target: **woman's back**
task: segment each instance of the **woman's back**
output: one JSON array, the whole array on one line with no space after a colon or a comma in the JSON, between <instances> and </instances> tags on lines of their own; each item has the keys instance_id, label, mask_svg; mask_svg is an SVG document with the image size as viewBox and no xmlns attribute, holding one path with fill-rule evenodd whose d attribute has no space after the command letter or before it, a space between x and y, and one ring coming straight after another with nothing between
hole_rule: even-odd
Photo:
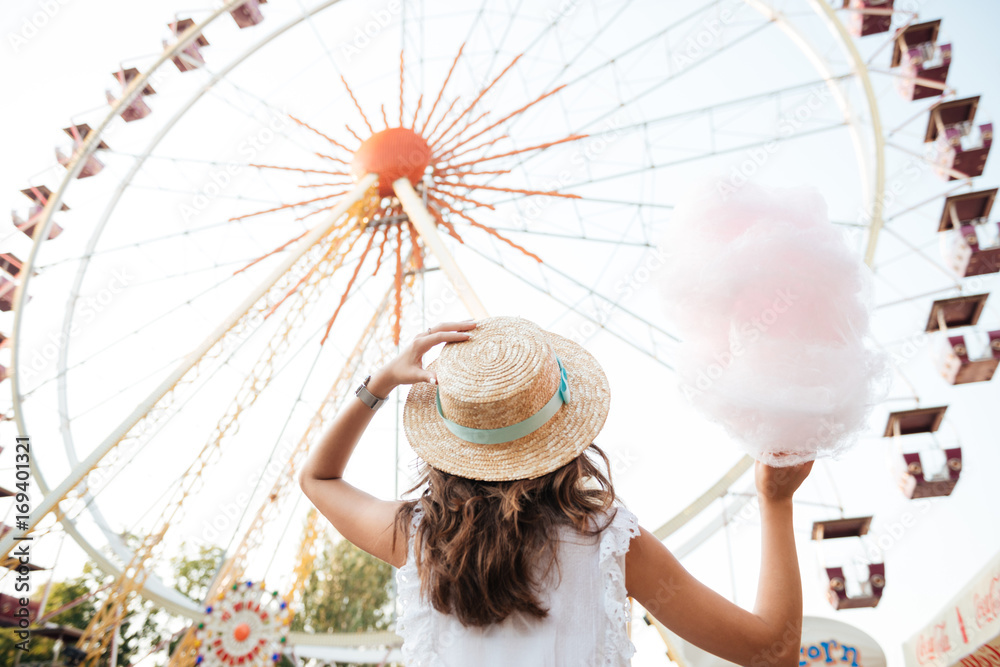
<instances>
[{"instance_id":1,"label":"woman's back","mask_svg":"<svg viewBox=\"0 0 1000 667\"><path fill-rule=\"evenodd\" d=\"M627 508L617 505L615 518L599 536L582 535L570 526L559 527L557 555L558 567L552 567L539 592L539 599L548 613L544 619L536 619L515 613L502 622L485 627L463 626L456 617L436 611L420 593L420 581L413 551L413 537L424 514L417 505L411 526L408 558L397 577L401 612L396 630L404 638L403 653L408 667L451 667L460 665L546 667L615 667L628 664L634 648L626 633L629 611L624 572L625 557L631 539L639 534L636 518Z\"/></svg>"}]
</instances>

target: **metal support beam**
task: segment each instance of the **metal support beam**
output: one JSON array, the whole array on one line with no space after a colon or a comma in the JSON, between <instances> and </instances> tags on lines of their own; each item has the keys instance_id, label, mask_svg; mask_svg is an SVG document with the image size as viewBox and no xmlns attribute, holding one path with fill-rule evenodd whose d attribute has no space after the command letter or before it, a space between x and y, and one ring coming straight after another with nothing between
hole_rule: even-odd
<instances>
[{"instance_id":1,"label":"metal support beam","mask_svg":"<svg viewBox=\"0 0 1000 667\"><path fill-rule=\"evenodd\" d=\"M91 453L76 466L58 486L51 490L29 516L26 529L11 530L0 542L0 555L8 554L17 538L24 536L45 516L56 507L149 412L189 371L195 367L215 344L222 339L295 263L308 252L310 248L329 232L340 219L357 201L361 200L377 181L377 175L369 174L361 178L355 187L330 213L324 222L314 227L274 269L229 315L199 346L189 353L171 374L143 400L136 407Z\"/></svg>"},{"instance_id":2,"label":"metal support beam","mask_svg":"<svg viewBox=\"0 0 1000 667\"><path fill-rule=\"evenodd\" d=\"M467 279L437 233L436 223L408 178L404 177L393 182L393 189L404 210L419 234L436 258L471 315L477 319L487 317L488 312L473 290Z\"/></svg>"}]
</instances>

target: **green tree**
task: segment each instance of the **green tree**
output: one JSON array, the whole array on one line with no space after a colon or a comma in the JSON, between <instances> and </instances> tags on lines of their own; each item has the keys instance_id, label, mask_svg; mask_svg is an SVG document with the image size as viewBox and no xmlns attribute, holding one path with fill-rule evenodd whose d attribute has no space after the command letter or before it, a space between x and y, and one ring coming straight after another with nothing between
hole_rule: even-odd
<instances>
[{"instance_id":1,"label":"green tree","mask_svg":"<svg viewBox=\"0 0 1000 667\"><path fill-rule=\"evenodd\" d=\"M391 573L391 566L363 551L344 539L334 542L327 540L323 542L302 592L301 607L293 619L292 630L321 633L357 632L388 629L391 618L389 612Z\"/></svg>"}]
</instances>

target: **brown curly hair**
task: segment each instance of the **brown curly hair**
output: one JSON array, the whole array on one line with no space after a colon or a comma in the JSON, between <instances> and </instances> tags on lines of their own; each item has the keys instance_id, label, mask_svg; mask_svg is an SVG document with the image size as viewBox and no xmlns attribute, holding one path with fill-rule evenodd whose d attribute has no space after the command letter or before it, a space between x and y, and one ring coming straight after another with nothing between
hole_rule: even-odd
<instances>
[{"instance_id":1,"label":"brown curly hair","mask_svg":"<svg viewBox=\"0 0 1000 667\"><path fill-rule=\"evenodd\" d=\"M396 534L408 535L415 507L419 504L424 514L414 538L414 553L423 592L439 612L455 615L464 626L488 626L518 612L540 619L549 613L541 606L536 590L555 562L555 528L568 524L584 535L600 534L615 516L611 510L615 499L607 455L594 443L584 453L560 468L536 479L490 482L457 477L424 464L421 479L409 492L427 485L420 498L402 503L395 517ZM587 455L591 450L603 461L603 469ZM607 519L598 525L596 518L603 514Z\"/></svg>"}]
</instances>

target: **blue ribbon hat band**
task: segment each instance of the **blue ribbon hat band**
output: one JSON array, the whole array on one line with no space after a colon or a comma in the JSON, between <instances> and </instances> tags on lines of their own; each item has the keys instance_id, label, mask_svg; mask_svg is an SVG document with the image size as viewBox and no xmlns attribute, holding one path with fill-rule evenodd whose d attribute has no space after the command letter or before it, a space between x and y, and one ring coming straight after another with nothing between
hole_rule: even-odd
<instances>
[{"instance_id":1,"label":"blue ribbon hat band","mask_svg":"<svg viewBox=\"0 0 1000 667\"><path fill-rule=\"evenodd\" d=\"M495 429L479 429L467 427L456 423L448 419L443 412L440 400L440 387L436 395L437 412L446 426L452 433L461 439L474 444L501 444L527 436L538 429L556 414L564 403L570 403L570 393L566 370L558 356L555 356L560 370L560 381L558 389L551 398L539 411L518 423Z\"/></svg>"}]
</instances>

